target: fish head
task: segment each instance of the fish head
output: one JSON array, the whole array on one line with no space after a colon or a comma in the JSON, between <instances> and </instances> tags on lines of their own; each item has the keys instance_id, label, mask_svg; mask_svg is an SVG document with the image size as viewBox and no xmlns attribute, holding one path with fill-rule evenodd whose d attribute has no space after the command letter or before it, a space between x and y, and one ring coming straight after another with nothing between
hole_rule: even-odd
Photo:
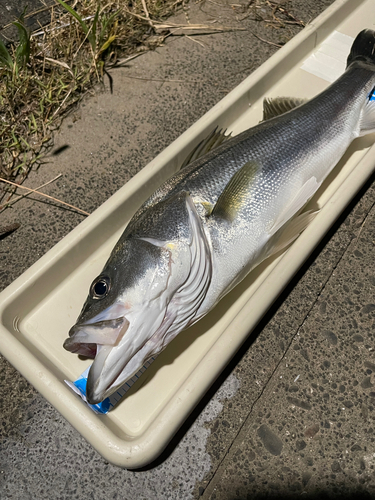
<instances>
[{"instance_id":1,"label":"fish head","mask_svg":"<svg viewBox=\"0 0 375 500\"><path fill-rule=\"evenodd\" d=\"M86 390L87 401L91 404L97 404L113 393L143 367L145 362L163 349L176 334L187 326L203 296L202 288L207 286L209 274L206 255L201 240L196 233L191 236L189 227L189 238L180 238L165 241L152 237L122 237L117 244L103 270L92 282L88 296L76 323L70 330L69 337L64 343L64 348L71 352L95 358L89 372ZM193 217L198 217L195 211Z\"/></svg>"},{"instance_id":2,"label":"fish head","mask_svg":"<svg viewBox=\"0 0 375 500\"><path fill-rule=\"evenodd\" d=\"M163 246L139 239L132 239L123 241L121 247L113 254L101 273L92 282L88 296L76 323L69 331L69 337L64 344L64 348L71 352L94 358L94 362L90 370L87 387L87 399L91 404L95 404L111 394L113 390L131 377L153 353L153 348L159 339L149 342L165 317L167 306L179 284L185 280L183 269L188 267L189 253L185 247L176 245ZM172 256L176 259L172 264ZM135 356L132 363L128 363Z\"/></svg>"}]
</instances>

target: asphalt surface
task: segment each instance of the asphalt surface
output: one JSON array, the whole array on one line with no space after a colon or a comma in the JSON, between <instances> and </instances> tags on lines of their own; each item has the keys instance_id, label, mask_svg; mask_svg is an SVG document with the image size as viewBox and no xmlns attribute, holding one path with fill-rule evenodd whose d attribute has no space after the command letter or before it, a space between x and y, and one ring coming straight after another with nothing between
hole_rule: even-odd
<instances>
[{"instance_id":1,"label":"asphalt surface","mask_svg":"<svg viewBox=\"0 0 375 500\"><path fill-rule=\"evenodd\" d=\"M0 411L1 418L0 497L19 499L115 499L198 499L243 500L247 498L371 498L375 496L374 387L375 357L374 353L375 273L373 262L375 235L374 182L373 177L363 189L275 304L178 433L160 458L144 470L127 471L108 464L33 388L4 358L0 357ZM48 155L48 163L30 175L26 185L35 188L62 172L62 178L45 188L46 193L91 212L278 49L272 43L284 42L301 29L295 24L281 30L246 16L246 8L232 4L208 1L197 5L193 4L176 19L181 21L204 22L215 19L221 24L239 25L247 30L212 35L172 38L162 47L131 62L128 67L113 71L114 93L99 90L66 119L55 139L55 147L68 146L60 155ZM80 214L29 196L1 215L1 224L22 223L18 230L0 241L1 289L6 287L83 219ZM330 1L307 2L295 0L286 5L296 18L308 22L328 6ZM272 10L261 12L267 18Z\"/></svg>"},{"instance_id":2,"label":"asphalt surface","mask_svg":"<svg viewBox=\"0 0 375 500\"><path fill-rule=\"evenodd\" d=\"M50 7L58 3L53 0L0 0L0 36L5 43L9 43L18 39L18 34L17 29L11 24L17 20L24 14L25 26L32 31L37 29L47 23L50 18Z\"/></svg>"}]
</instances>

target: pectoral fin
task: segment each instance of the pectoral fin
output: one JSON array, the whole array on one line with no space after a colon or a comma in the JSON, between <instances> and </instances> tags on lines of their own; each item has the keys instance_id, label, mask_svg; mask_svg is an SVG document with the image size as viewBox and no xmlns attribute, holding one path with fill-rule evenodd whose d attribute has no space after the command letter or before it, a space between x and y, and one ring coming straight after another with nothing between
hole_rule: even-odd
<instances>
[{"instance_id":1,"label":"pectoral fin","mask_svg":"<svg viewBox=\"0 0 375 500\"><path fill-rule=\"evenodd\" d=\"M243 205L249 196L250 189L253 184L257 174L260 170L259 164L253 161L249 161L238 171L236 172L228 183L219 197L214 207L211 216L217 216L232 222Z\"/></svg>"},{"instance_id":2,"label":"pectoral fin","mask_svg":"<svg viewBox=\"0 0 375 500\"><path fill-rule=\"evenodd\" d=\"M307 102L307 99L288 97L278 97L276 98L265 98L263 102L263 121L270 119L285 113L289 111L306 102Z\"/></svg>"},{"instance_id":3,"label":"pectoral fin","mask_svg":"<svg viewBox=\"0 0 375 500\"><path fill-rule=\"evenodd\" d=\"M315 177L311 177L299 190L291 201L278 216L273 225L269 230L269 234L272 235L276 233L279 229L301 209L314 194L320 185Z\"/></svg>"}]
</instances>

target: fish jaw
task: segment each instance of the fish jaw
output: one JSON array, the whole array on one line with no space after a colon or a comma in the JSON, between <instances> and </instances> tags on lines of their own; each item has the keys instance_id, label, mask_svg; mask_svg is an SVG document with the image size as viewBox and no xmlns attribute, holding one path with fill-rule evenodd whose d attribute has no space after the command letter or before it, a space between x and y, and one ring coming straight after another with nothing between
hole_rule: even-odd
<instances>
[{"instance_id":1,"label":"fish jaw","mask_svg":"<svg viewBox=\"0 0 375 500\"><path fill-rule=\"evenodd\" d=\"M87 384L87 399L90 404L97 404L116 391L119 386L134 375L144 363L153 354L153 347L157 347L170 324L166 323L164 328L159 328L165 317L169 294L167 287L159 296L150 302L131 309L125 306L121 308L118 303L106 309L90 320L83 323L79 322L70 329L69 338L64 341L64 348L68 351L95 359L89 373ZM123 316L115 317L122 309ZM153 334L157 331L158 335ZM151 336L154 340L150 341Z\"/></svg>"},{"instance_id":2,"label":"fish jaw","mask_svg":"<svg viewBox=\"0 0 375 500\"><path fill-rule=\"evenodd\" d=\"M113 346L118 345L120 341L128 329L129 323L125 317L118 317L118 318L99 321L95 323L77 324L72 327L69 332L69 338L65 340L63 347L70 352L79 354L91 358L95 357L97 350L97 346Z\"/></svg>"},{"instance_id":3,"label":"fish jaw","mask_svg":"<svg viewBox=\"0 0 375 500\"><path fill-rule=\"evenodd\" d=\"M112 345L98 346L96 356L89 372L86 390L87 401L91 404L96 404L102 401L113 393L136 373L153 354L162 340L165 333L165 328L159 328L162 323L165 316L165 310L155 308L153 310L149 308L147 312L143 312L134 317L130 318L129 325L126 333L121 340L118 345Z\"/></svg>"}]
</instances>

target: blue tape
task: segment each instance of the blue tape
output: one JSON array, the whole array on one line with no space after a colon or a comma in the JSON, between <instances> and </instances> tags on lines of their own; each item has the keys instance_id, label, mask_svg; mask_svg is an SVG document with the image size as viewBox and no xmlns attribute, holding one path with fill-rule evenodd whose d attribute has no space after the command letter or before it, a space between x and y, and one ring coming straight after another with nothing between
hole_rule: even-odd
<instances>
[{"instance_id":1,"label":"blue tape","mask_svg":"<svg viewBox=\"0 0 375 500\"><path fill-rule=\"evenodd\" d=\"M86 394L87 379L90 367L83 372L78 379L73 382L65 381L67 385L73 389L79 395L95 413L106 414L121 400L139 378L142 375L155 359L156 358L152 358L147 361L139 371L130 379L113 394L100 403L93 405L87 403Z\"/></svg>"},{"instance_id":2,"label":"blue tape","mask_svg":"<svg viewBox=\"0 0 375 500\"><path fill-rule=\"evenodd\" d=\"M94 412L102 414L107 414L113 405L111 403L110 398L106 398L105 400L98 404L94 405L87 404ZM87 402L86 399L86 392L87 378L80 378L73 382L73 383L78 390L80 391L81 395L85 396L85 401Z\"/></svg>"}]
</instances>

